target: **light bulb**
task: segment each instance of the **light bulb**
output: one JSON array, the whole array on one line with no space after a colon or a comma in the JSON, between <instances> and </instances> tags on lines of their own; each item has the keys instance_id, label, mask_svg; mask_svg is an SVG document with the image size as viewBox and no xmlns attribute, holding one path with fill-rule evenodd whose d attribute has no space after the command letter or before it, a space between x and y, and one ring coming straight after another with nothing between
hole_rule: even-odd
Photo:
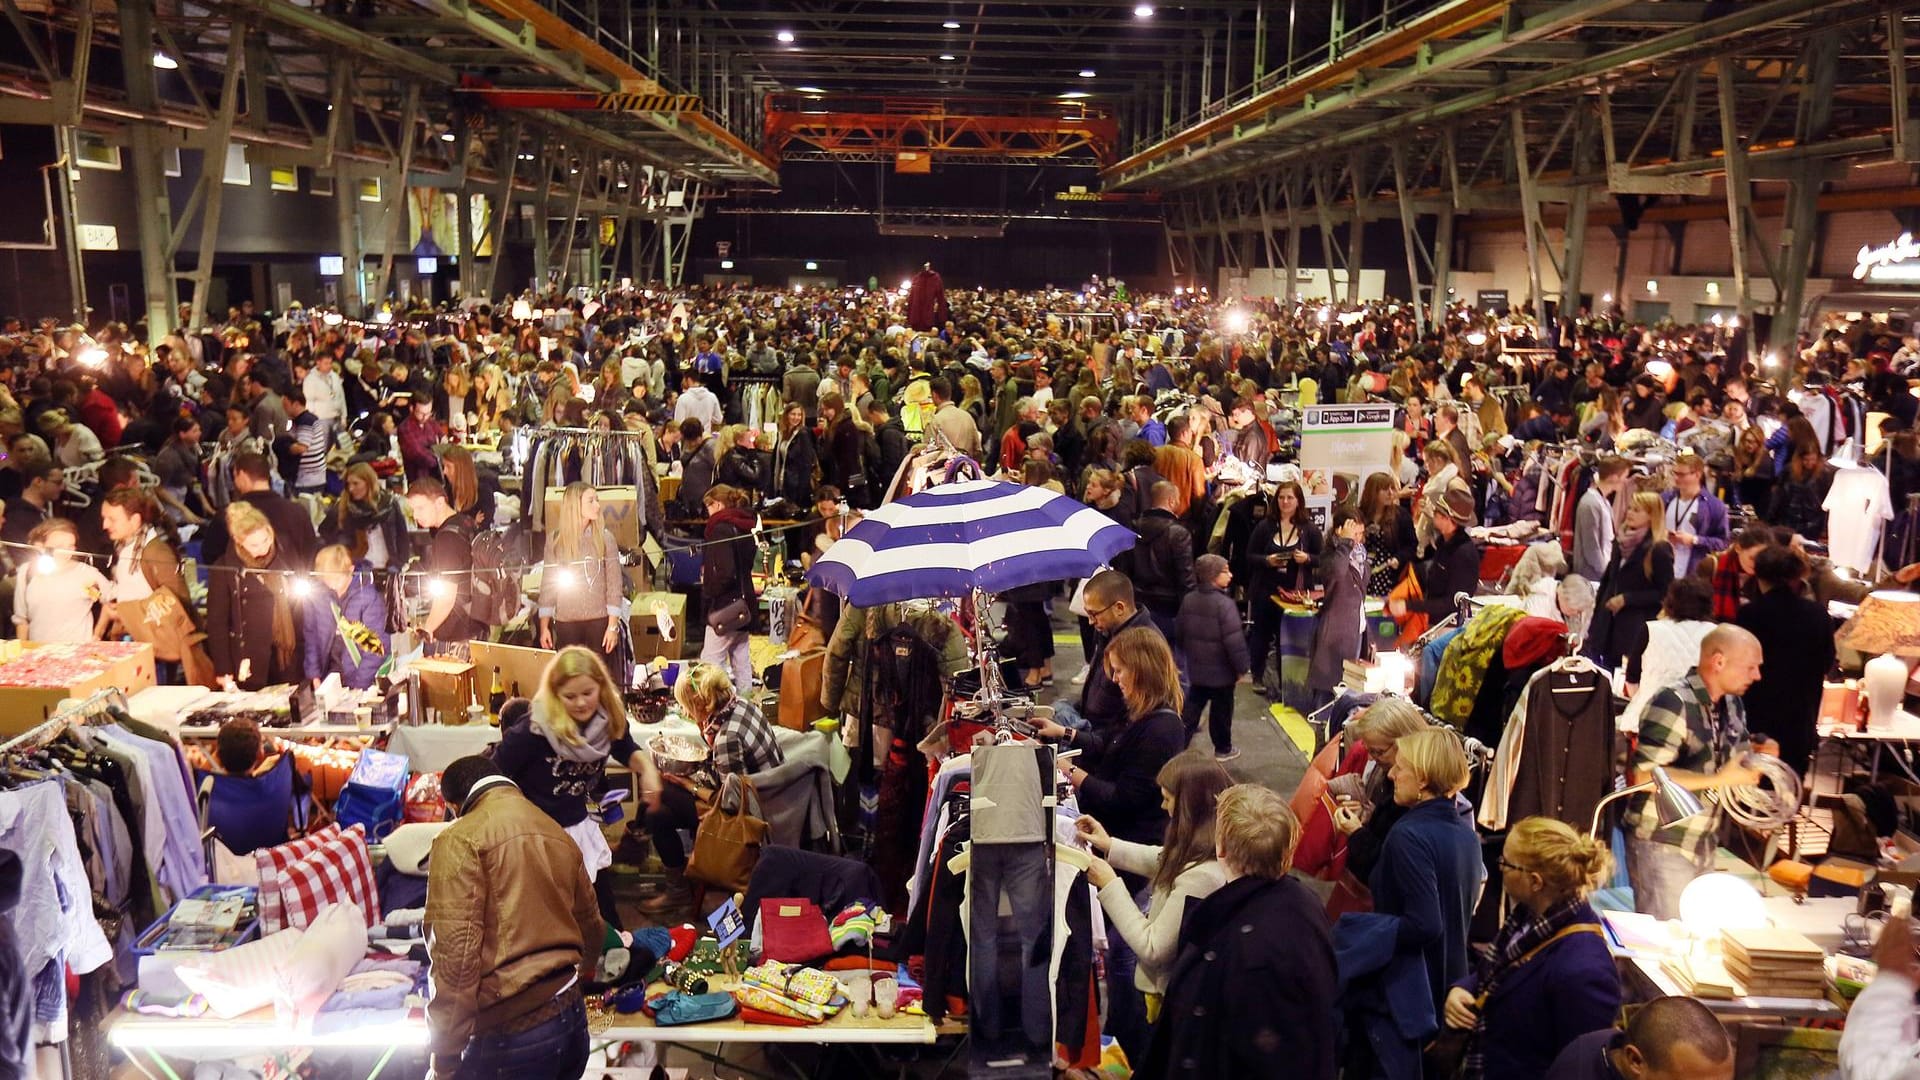
<instances>
[{"instance_id":1,"label":"light bulb","mask_svg":"<svg viewBox=\"0 0 1920 1080\"><path fill-rule=\"evenodd\" d=\"M51 554L43 553L35 561L36 571L43 574L52 573L57 570L57 562Z\"/></svg>"},{"instance_id":2,"label":"light bulb","mask_svg":"<svg viewBox=\"0 0 1920 1080\"><path fill-rule=\"evenodd\" d=\"M1468 344L1477 347L1485 345L1488 339L1485 333L1477 330L1467 334L1465 339Z\"/></svg>"},{"instance_id":3,"label":"light bulb","mask_svg":"<svg viewBox=\"0 0 1920 1080\"><path fill-rule=\"evenodd\" d=\"M105 349L97 345L90 345L76 352L75 359L78 363L90 366L101 366L108 360L108 355Z\"/></svg>"},{"instance_id":4,"label":"light bulb","mask_svg":"<svg viewBox=\"0 0 1920 1080\"><path fill-rule=\"evenodd\" d=\"M290 590L294 597L303 599L311 595L313 588L312 580L303 576L296 576L291 583Z\"/></svg>"},{"instance_id":5,"label":"light bulb","mask_svg":"<svg viewBox=\"0 0 1920 1080\"><path fill-rule=\"evenodd\" d=\"M452 595L453 591L452 583L443 577L435 577L430 579L427 586L429 595L437 599L443 599Z\"/></svg>"},{"instance_id":6,"label":"light bulb","mask_svg":"<svg viewBox=\"0 0 1920 1080\"><path fill-rule=\"evenodd\" d=\"M570 567L561 566L554 570L554 582L557 587L564 588L570 588L577 584L578 574Z\"/></svg>"},{"instance_id":7,"label":"light bulb","mask_svg":"<svg viewBox=\"0 0 1920 1080\"><path fill-rule=\"evenodd\" d=\"M1244 311L1238 310L1228 311L1225 317L1225 325L1229 333L1240 334L1245 333L1249 329L1250 321L1248 314Z\"/></svg>"},{"instance_id":8,"label":"light bulb","mask_svg":"<svg viewBox=\"0 0 1920 1080\"><path fill-rule=\"evenodd\" d=\"M156 69L167 70L176 70L179 66L179 62L166 53L156 51L153 56L152 64Z\"/></svg>"}]
</instances>

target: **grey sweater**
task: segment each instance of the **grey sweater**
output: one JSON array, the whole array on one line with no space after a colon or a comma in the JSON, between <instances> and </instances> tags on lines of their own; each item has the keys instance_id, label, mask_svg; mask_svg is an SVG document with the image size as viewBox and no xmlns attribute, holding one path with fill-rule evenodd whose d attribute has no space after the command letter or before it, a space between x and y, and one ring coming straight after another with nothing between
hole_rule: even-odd
<instances>
[{"instance_id":1,"label":"grey sweater","mask_svg":"<svg viewBox=\"0 0 1920 1080\"><path fill-rule=\"evenodd\" d=\"M1614 545L1614 526L1611 503L1597 487L1590 487L1581 497L1576 506L1574 526L1574 549L1569 569L1598 586L1604 576Z\"/></svg>"},{"instance_id":2,"label":"grey sweater","mask_svg":"<svg viewBox=\"0 0 1920 1080\"><path fill-rule=\"evenodd\" d=\"M538 597L539 616L565 622L605 619L622 615L624 574L620 565L618 544L612 532L601 526L604 556L596 560L584 549L580 561L558 566L553 532L547 534L545 558Z\"/></svg>"}]
</instances>

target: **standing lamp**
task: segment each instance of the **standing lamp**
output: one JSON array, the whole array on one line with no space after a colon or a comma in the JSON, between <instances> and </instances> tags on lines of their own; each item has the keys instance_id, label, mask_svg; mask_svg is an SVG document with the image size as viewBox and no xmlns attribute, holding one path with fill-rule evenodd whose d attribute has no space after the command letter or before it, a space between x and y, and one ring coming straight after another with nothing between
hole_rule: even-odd
<instances>
[{"instance_id":1,"label":"standing lamp","mask_svg":"<svg viewBox=\"0 0 1920 1080\"><path fill-rule=\"evenodd\" d=\"M1869 727L1882 729L1893 725L1900 709L1911 668L1910 660L1920 657L1920 594L1882 590L1869 594L1835 636L1837 645L1874 657L1865 664L1862 684L1869 702Z\"/></svg>"},{"instance_id":2,"label":"standing lamp","mask_svg":"<svg viewBox=\"0 0 1920 1080\"><path fill-rule=\"evenodd\" d=\"M1703 812L1703 806L1698 796L1671 779L1664 768L1656 765L1651 768L1652 778L1639 784L1629 786L1608 794L1596 806L1589 835L1598 838L1604 811L1608 804L1633 794L1654 792L1654 807L1659 827L1664 828L1672 826Z\"/></svg>"}]
</instances>

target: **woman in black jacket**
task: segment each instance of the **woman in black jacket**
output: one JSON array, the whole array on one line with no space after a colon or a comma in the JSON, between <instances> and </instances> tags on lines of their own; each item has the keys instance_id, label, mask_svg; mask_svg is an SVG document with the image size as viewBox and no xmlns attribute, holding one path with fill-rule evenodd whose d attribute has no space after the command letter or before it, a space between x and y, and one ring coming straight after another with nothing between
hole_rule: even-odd
<instances>
[{"instance_id":1,"label":"woman in black jacket","mask_svg":"<svg viewBox=\"0 0 1920 1080\"><path fill-rule=\"evenodd\" d=\"M386 490L369 464L360 462L349 466L345 472L343 488L325 538L325 543L345 545L356 561L364 560L376 570L404 567L410 553L407 529L398 498Z\"/></svg>"},{"instance_id":2,"label":"woman in black jacket","mask_svg":"<svg viewBox=\"0 0 1920 1080\"><path fill-rule=\"evenodd\" d=\"M768 481L767 455L756 447L758 429L748 425L736 425L723 428L717 439L716 452L718 459L715 478L716 483L732 487L748 495L750 502L766 490Z\"/></svg>"},{"instance_id":3,"label":"woman in black jacket","mask_svg":"<svg viewBox=\"0 0 1920 1080\"><path fill-rule=\"evenodd\" d=\"M1366 593L1369 597L1384 598L1400 580L1407 568L1414 564L1417 542L1412 516L1400 499L1397 480L1390 473L1378 472L1368 477L1363 488L1359 513L1365 524L1364 542L1368 558Z\"/></svg>"},{"instance_id":4,"label":"woman in black jacket","mask_svg":"<svg viewBox=\"0 0 1920 1080\"><path fill-rule=\"evenodd\" d=\"M699 659L730 672L737 692L744 695L751 691L752 673L749 646L749 630L754 620L755 597L751 574L756 549L751 535L755 521L746 508L748 495L736 488L717 484L707 490L702 499L707 516L702 550L701 593L707 627Z\"/></svg>"},{"instance_id":5,"label":"woman in black jacket","mask_svg":"<svg viewBox=\"0 0 1920 1080\"><path fill-rule=\"evenodd\" d=\"M1667 540L1664 505L1656 492L1636 493L1625 515L1612 556L1597 595L1588 654L1610 668L1627 658L1629 682L1638 680L1638 660L1647 645L1647 623L1657 616L1673 576L1673 553Z\"/></svg>"},{"instance_id":6,"label":"woman in black jacket","mask_svg":"<svg viewBox=\"0 0 1920 1080\"><path fill-rule=\"evenodd\" d=\"M865 468L862 450L865 435L859 423L847 409L844 399L837 393L829 392L820 397L818 406L825 432L820 462L823 481L839 488L852 506L858 509L871 509L873 505L869 495L873 488Z\"/></svg>"},{"instance_id":7,"label":"woman in black jacket","mask_svg":"<svg viewBox=\"0 0 1920 1080\"><path fill-rule=\"evenodd\" d=\"M818 464L818 453L813 434L806 424L804 407L798 403L788 404L782 412L774 442L772 468L767 492L773 498L786 500L796 507L807 508L813 501L814 477Z\"/></svg>"},{"instance_id":8,"label":"woman in black jacket","mask_svg":"<svg viewBox=\"0 0 1920 1080\"><path fill-rule=\"evenodd\" d=\"M1333 700L1334 691L1344 677L1344 663L1361 657L1364 644L1364 618L1366 550L1360 543L1366 529L1352 508L1343 505L1335 509L1332 521L1333 536L1321 560L1321 579L1326 589L1315 622L1308 679L1311 701L1315 708Z\"/></svg>"},{"instance_id":9,"label":"woman in black jacket","mask_svg":"<svg viewBox=\"0 0 1920 1080\"><path fill-rule=\"evenodd\" d=\"M226 512L231 545L210 569L207 602L207 647L217 676L232 680L240 689L255 690L276 684L297 682L302 678L298 615L292 594L293 572L305 569L282 551L268 518L250 503L231 503Z\"/></svg>"},{"instance_id":10,"label":"woman in black jacket","mask_svg":"<svg viewBox=\"0 0 1920 1080\"><path fill-rule=\"evenodd\" d=\"M1275 650L1282 627L1282 614L1273 599L1276 593L1299 594L1310 593L1315 583L1315 564L1324 543L1320 531L1308 520L1304 491L1296 481L1282 482L1273 495L1267 515L1254 525L1249 538L1243 577L1251 615L1250 658L1256 683L1265 680L1269 653Z\"/></svg>"},{"instance_id":11,"label":"woman in black jacket","mask_svg":"<svg viewBox=\"0 0 1920 1080\"><path fill-rule=\"evenodd\" d=\"M1743 695L1750 732L1771 737L1779 744L1779 758L1804 774L1818 741L1816 729L1824 680L1835 659L1834 636L1823 605L1799 592L1807 569L1802 557L1790 548L1775 545L1761 550L1754 558L1754 576L1761 594L1742 608L1735 622L1753 633L1761 644L1764 663L1760 679Z\"/></svg>"}]
</instances>

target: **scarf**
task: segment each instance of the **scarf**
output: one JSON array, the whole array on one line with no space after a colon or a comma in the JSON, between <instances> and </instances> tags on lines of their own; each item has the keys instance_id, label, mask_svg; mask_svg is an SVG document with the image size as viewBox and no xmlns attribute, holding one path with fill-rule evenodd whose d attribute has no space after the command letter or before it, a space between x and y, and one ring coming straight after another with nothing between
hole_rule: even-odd
<instances>
[{"instance_id":1,"label":"scarf","mask_svg":"<svg viewBox=\"0 0 1920 1080\"><path fill-rule=\"evenodd\" d=\"M271 593L273 600L272 631L273 658L277 669L284 672L293 669L297 644L289 577L272 566L278 554L277 548L264 559L255 559L236 543L232 548L243 567L264 572L259 576ZM262 678L271 681L270 673L255 672Z\"/></svg>"},{"instance_id":2,"label":"scarf","mask_svg":"<svg viewBox=\"0 0 1920 1080\"><path fill-rule=\"evenodd\" d=\"M1618 550L1621 552L1623 564L1629 555L1636 552L1649 535L1649 528L1643 526L1636 529L1621 528L1617 535Z\"/></svg>"},{"instance_id":3,"label":"scarf","mask_svg":"<svg viewBox=\"0 0 1920 1080\"><path fill-rule=\"evenodd\" d=\"M1489 967L1480 981L1481 993L1467 1053L1463 1061L1462 1076L1474 1080L1485 1074L1484 1042L1486 1034L1484 1005L1501 978L1511 972L1522 958L1568 926L1581 922L1595 922L1594 913L1583 898L1572 897L1562 901L1543 913L1534 915L1517 905L1499 931L1492 945Z\"/></svg>"},{"instance_id":4,"label":"scarf","mask_svg":"<svg viewBox=\"0 0 1920 1080\"><path fill-rule=\"evenodd\" d=\"M530 730L544 738L557 756L563 759L576 762L592 762L604 760L610 756L611 746L610 722L605 710L598 710L588 722L579 728L579 743L568 743L546 727L544 699L537 695L530 703Z\"/></svg>"}]
</instances>

